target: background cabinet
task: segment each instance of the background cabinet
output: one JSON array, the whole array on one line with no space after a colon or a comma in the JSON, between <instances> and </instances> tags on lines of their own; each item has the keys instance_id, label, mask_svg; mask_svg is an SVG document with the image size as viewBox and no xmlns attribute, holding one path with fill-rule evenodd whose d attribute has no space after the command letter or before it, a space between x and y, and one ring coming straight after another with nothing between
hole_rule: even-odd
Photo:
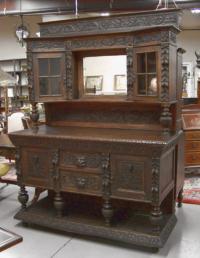
<instances>
[{"instance_id":1,"label":"background cabinet","mask_svg":"<svg viewBox=\"0 0 200 258\"><path fill-rule=\"evenodd\" d=\"M4 60L0 61L0 65L2 69L6 72L10 73L12 76L16 78L17 84L14 86L8 86L8 95L7 93L9 100L9 108L10 110L21 107L25 105L26 107L29 103L28 81L27 74L27 63L26 59L14 59L12 60ZM0 92L1 106L2 108L4 105L4 94L2 88L0 88Z\"/></svg>"}]
</instances>

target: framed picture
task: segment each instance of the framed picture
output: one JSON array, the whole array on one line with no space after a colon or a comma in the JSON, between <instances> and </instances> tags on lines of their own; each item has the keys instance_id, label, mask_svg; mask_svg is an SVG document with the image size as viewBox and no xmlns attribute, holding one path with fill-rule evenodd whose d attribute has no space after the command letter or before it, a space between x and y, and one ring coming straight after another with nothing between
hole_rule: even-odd
<instances>
[{"instance_id":1,"label":"framed picture","mask_svg":"<svg viewBox=\"0 0 200 258\"><path fill-rule=\"evenodd\" d=\"M97 76L86 76L85 79L85 89L86 93L90 93L94 92L95 93L97 91L102 91L103 80L103 76L101 75Z\"/></svg>"},{"instance_id":2,"label":"framed picture","mask_svg":"<svg viewBox=\"0 0 200 258\"><path fill-rule=\"evenodd\" d=\"M124 75L115 75L114 78L114 90L117 91L123 91L127 90L127 82L126 75L122 74Z\"/></svg>"}]
</instances>

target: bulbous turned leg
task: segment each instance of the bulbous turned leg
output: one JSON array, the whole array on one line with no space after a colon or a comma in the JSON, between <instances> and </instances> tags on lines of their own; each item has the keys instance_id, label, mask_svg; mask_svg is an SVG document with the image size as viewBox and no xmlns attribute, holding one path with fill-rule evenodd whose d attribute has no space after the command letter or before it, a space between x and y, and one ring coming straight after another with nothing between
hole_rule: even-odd
<instances>
[{"instance_id":1,"label":"bulbous turned leg","mask_svg":"<svg viewBox=\"0 0 200 258\"><path fill-rule=\"evenodd\" d=\"M54 198L54 206L56 210L57 216L58 217L62 217L63 215L64 207L64 203L63 198L60 193L61 192L56 192Z\"/></svg>"},{"instance_id":2,"label":"bulbous turned leg","mask_svg":"<svg viewBox=\"0 0 200 258\"><path fill-rule=\"evenodd\" d=\"M162 219L163 221L163 215L161 209L160 211L160 206L153 206L153 208L151 214L151 223L153 226L153 232L155 233L159 233L161 229Z\"/></svg>"},{"instance_id":3,"label":"bulbous turned leg","mask_svg":"<svg viewBox=\"0 0 200 258\"><path fill-rule=\"evenodd\" d=\"M113 215L114 212L112 207L111 202L110 200L105 200L103 204L102 211L102 213L104 217L106 226L110 226L111 224L111 222Z\"/></svg>"},{"instance_id":4,"label":"bulbous turned leg","mask_svg":"<svg viewBox=\"0 0 200 258\"><path fill-rule=\"evenodd\" d=\"M178 196L178 206L177 204L178 208L182 207L183 195L183 188L182 188L179 193Z\"/></svg>"},{"instance_id":5,"label":"bulbous turned leg","mask_svg":"<svg viewBox=\"0 0 200 258\"><path fill-rule=\"evenodd\" d=\"M27 206L26 205L28 201L29 197L27 192L25 188L25 186L20 186L20 190L18 195L18 199L21 204L22 209L26 209Z\"/></svg>"}]
</instances>

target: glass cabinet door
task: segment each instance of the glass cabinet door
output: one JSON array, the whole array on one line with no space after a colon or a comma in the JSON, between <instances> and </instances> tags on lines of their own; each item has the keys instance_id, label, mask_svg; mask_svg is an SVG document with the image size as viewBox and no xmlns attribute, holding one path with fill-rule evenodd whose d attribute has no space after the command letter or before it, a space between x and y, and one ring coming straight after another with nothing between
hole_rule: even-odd
<instances>
[{"instance_id":1,"label":"glass cabinet door","mask_svg":"<svg viewBox=\"0 0 200 258\"><path fill-rule=\"evenodd\" d=\"M150 97L157 97L159 94L159 76L158 72L159 54L153 47L152 51L150 48L146 49L144 47L143 52L139 51L137 52L136 50L136 58L135 56L136 64L135 70L136 78L136 97L141 97L145 96Z\"/></svg>"},{"instance_id":2,"label":"glass cabinet door","mask_svg":"<svg viewBox=\"0 0 200 258\"><path fill-rule=\"evenodd\" d=\"M50 54L45 53L43 54L37 54L37 55L34 62L35 66L36 76L35 81L37 97L38 97L40 101L51 100L53 97L54 101L56 99L63 99L65 94L64 91L64 84L63 86L64 78L64 55L60 53L48 53Z\"/></svg>"}]
</instances>

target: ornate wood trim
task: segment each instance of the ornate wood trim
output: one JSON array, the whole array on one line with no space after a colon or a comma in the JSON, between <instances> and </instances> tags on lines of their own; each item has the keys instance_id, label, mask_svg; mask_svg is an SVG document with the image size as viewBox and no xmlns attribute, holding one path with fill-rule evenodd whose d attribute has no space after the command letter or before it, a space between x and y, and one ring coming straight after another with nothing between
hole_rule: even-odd
<instances>
[{"instance_id":1,"label":"ornate wood trim","mask_svg":"<svg viewBox=\"0 0 200 258\"><path fill-rule=\"evenodd\" d=\"M94 18L69 21L63 21L53 25L48 23L40 25L41 37L48 36L48 37L67 36L87 34L99 34L99 33L103 34L111 32L133 31L140 28L142 29L146 27L151 27L172 25L178 28L179 26L179 10L171 12L164 12L156 11L152 13L139 13L129 14L118 17L118 16Z\"/></svg>"},{"instance_id":2,"label":"ornate wood trim","mask_svg":"<svg viewBox=\"0 0 200 258\"><path fill-rule=\"evenodd\" d=\"M126 49L127 61L127 99L131 100L132 98L133 100L134 92L134 88L135 76L133 67L134 63L133 58L133 47L129 47Z\"/></svg>"},{"instance_id":3,"label":"ornate wood trim","mask_svg":"<svg viewBox=\"0 0 200 258\"><path fill-rule=\"evenodd\" d=\"M66 71L65 75L66 75L64 79L64 83L66 86L66 93L67 99L72 99L73 97L73 56L72 51L68 50L66 52L66 57L65 61L66 65Z\"/></svg>"},{"instance_id":4,"label":"ornate wood trim","mask_svg":"<svg viewBox=\"0 0 200 258\"><path fill-rule=\"evenodd\" d=\"M103 217L104 215L106 225L108 226L110 225L113 214L113 209L111 203L111 178L110 159L110 155L108 154L102 154L102 168L103 172L102 179L102 191L104 203L103 204L102 211Z\"/></svg>"},{"instance_id":5,"label":"ornate wood trim","mask_svg":"<svg viewBox=\"0 0 200 258\"><path fill-rule=\"evenodd\" d=\"M161 92L160 97L162 102L166 102L169 101L169 44L167 43L163 43L161 46Z\"/></svg>"}]
</instances>

